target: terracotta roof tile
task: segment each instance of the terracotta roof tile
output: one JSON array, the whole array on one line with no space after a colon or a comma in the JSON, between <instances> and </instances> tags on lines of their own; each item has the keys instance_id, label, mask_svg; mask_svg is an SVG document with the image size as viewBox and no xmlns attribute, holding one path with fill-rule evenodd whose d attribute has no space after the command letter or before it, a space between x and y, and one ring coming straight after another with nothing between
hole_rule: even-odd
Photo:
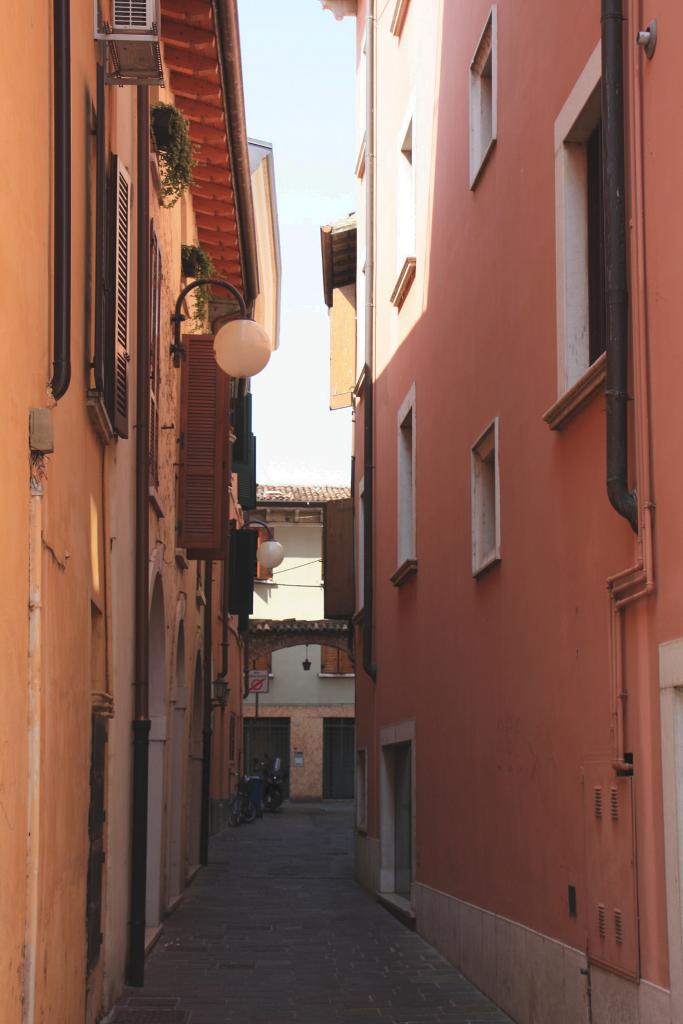
<instances>
[{"instance_id":1,"label":"terracotta roof tile","mask_svg":"<svg viewBox=\"0 0 683 1024\"><path fill-rule=\"evenodd\" d=\"M350 498L351 492L349 487L318 485L273 485L257 485L257 504L264 504L315 503L319 504L325 502Z\"/></svg>"}]
</instances>

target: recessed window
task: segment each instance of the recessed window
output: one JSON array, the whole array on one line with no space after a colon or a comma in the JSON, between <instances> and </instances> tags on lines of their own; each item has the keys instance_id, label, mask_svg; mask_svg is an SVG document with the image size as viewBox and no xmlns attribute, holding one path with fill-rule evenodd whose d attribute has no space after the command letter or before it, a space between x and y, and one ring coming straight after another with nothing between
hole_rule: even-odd
<instances>
[{"instance_id":1,"label":"recessed window","mask_svg":"<svg viewBox=\"0 0 683 1024\"><path fill-rule=\"evenodd\" d=\"M558 361L558 393L562 395L579 382L605 351L605 307L603 203L602 188L602 139L600 105L600 49L598 45L555 122L556 236L556 270Z\"/></svg>"},{"instance_id":2,"label":"recessed window","mask_svg":"<svg viewBox=\"0 0 683 1024\"><path fill-rule=\"evenodd\" d=\"M470 188L474 188L497 137L497 8L493 5L470 66Z\"/></svg>"},{"instance_id":3,"label":"recessed window","mask_svg":"<svg viewBox=\"0 0 683 1024\"><path fill-rule=\"evenodd\" d=\"M416 558L416 535L415 512L416 502L415 479L415 387L413 384L399 411L397 421L398 473L397 516L397 563L399 567Z\"/></svg>"},{"instance_id":4,"label":"recessed window","mask_svg":"<svg viewBox=\"0 0 683 1024\"><path fill-rule=\"evenodd\" d=\"M320 671L322 675L354 675L354 666L348 651L324 645L321 648L321 667Z\"/></svg>"},{"instance_id":5,"label":"recessed window","mask_svg":"<svg viewBox=\"0 0 683 1024\"><path fill-rule=\"evenodd\" d=\"M486 430L472 448L471 457L472 519L472 574L476 576L489 566L500 560L500 521L499 466L498 462L499 448L499 427L497 418Z\"/></svg>"},{"instance_id":6,"label":"recessed window","mask_svg":"<svg viewBox=\"0 0 683 1024\"><path fill-rule=\"evenodd\" d=\"M406 128L402 131L399 149L397 193L397 243L398 265L402 266L406 258L415 256L415 172L413 152L413 119L411 116Z\"/></svg>"}]
</instances>

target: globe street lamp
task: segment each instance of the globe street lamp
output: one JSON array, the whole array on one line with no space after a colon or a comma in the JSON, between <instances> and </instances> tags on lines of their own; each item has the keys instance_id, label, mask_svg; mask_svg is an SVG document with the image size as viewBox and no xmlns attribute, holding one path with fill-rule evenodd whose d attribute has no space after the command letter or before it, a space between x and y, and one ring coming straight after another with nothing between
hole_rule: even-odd
<instances>
[{"instance_id":1,"label":"globe street lamp","mask_svg":"<svg viewBox=\"0 0 683 1024\"><path fill-rule=\"evenodd\" d=\"M214 336L214 354L219 367L229 376L239 378L251 377L259 373L268 363L272 350L270 338L263 327L248 317L244 298L236 287L229 282L214 278L199 278L187 285L179 294L171 320L174 330L174 339L170 349L176 368L180 366L180 360L185 354L185 348L181 340L181 325L188 318L181 311L184 298L195 288L205 286L225 288L236 299L239 306L239 316L221 326Z\"/></svg>"},{"instance_id":2,"label":"globe street lamp","mask_svg":"<svg viewBox=\"0 0 683 1024\"><path fill-rule=\"evenodd\" d=\"M245 529L254 526L263 528L267 531L268 539L260 544L257 551L257 560L265 569L273 569L279 566L283 561L285 552L282 544L275 540L273 530L265 521L251 518L245 525Z\"/></svg>"}]
</instances>

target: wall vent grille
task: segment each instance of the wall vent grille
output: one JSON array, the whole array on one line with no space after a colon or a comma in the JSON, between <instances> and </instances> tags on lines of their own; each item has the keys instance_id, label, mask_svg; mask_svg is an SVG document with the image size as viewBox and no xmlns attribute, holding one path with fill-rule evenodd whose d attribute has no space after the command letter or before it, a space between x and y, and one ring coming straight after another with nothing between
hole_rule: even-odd
<instances>
[{"instance_id":1,"label":"wall vent grille","mask_svg":"<svg viewBox=\"0 0 683 1024\"><path fill-rule=\"evenodd\" d=\"M595 817L599 819L603 818L602 817L602 788L599 786L594 786L594 797Z\"/></svg>"},{"instance_id":2,"label":"wall vent grille","mask_svg":"<svg viewBox=\"0 0 683 1024\"><path fill-rule=\"evenodd\" d=\"M618 792L616 787L611 787L611 817L613 821L618 821L619 817L619 801Z\"/></svg>"},{"instance_id":3,"label":"wall vent grille","mask_svg":"<svg viewBox=\"0 0 683 1024\"><path fill-rule=\"evenodd\" d=\"M603 941L606 937L606 907L602 904L598 904L598 929L600 937Z\"/></svg>"},{"instance_id":4,"label":"wall vent grille","mask_svg":"<svg viewBox=\"0 0 683 1024\"><path fill-rule=\"evenodd\" d=\"M614 909L614 920L616 941L620 946L623 942L623 917L621 909Z\"/></svg>"}]
</instances>

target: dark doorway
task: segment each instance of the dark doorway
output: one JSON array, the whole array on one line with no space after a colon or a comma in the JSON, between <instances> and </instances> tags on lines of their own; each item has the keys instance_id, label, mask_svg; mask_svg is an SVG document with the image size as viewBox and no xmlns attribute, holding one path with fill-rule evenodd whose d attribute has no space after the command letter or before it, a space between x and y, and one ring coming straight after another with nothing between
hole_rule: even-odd
<instances>
[{"instance_id":1,"label":"dark doorway","mask_svg":"<svg viewBox=\"0 0 683 1024\"><path fill-rule=\"evenodd\" d=\"M351 718L325 718L323 726L323 799L352 799L354 795L354 758L355 736L355 720Z\"/></svg>"},{"instance_id":2,"label":"dark doorway","mask_svg":"<svg viewBox=\"0 0 683 1024\"><path fill-rule=\"evenodd\" d=\"M289 768L290 750L290 718L244 718L244 770L249 773L253 770L254 760L260 760L266 757L272 758L280 756L284 766ZM289 796L289 779L283 785L285 799Z\"/></svg>"},{"instance_id":3,"label":"dark doorway","mask_svg":"<svg viewBox=\"0 0 683 1024\"><path fill-rule=\"evenodd\" d=\"M91 748L89 825L89 848L86 902L87 966L88 972L92 971L99 959L101 943L102 889L104 854L105 786L105 762L107 735L107 719L94 714L91 717L92 744Z\"/></svg>"},{"instance_id":4,"label":"dark doorway","mask_svg":"<svg viewBox=\"0 0 683 1024\"><path fill-rule=\"evenodd\" d=\"M411 770L411 742L398 744L393 748L394 766L394 846L395 892L410 899L412 867L412 822L411 793L412 789Z\"/></svg>"}]
</instances>

